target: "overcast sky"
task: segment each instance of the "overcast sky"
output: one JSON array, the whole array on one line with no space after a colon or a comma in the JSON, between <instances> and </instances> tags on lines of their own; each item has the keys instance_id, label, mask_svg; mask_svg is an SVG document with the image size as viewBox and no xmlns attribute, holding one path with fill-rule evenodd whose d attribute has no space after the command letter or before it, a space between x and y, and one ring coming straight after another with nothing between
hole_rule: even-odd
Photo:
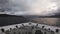
<instances>
[{"instance_id":1,"label":"overcast sky","mask_svg":"<svg viewBox=\"0 0 60 34\"><path fill-rule=\"evenodd\" d=\"M57 10L60 10L60 0L0 0L0 9L4 9L6 11L4 13L8 14L17 15L35 15L44 16L48 16L55 15L55 14L60 12Z\"/></svg>"}]
</instances>

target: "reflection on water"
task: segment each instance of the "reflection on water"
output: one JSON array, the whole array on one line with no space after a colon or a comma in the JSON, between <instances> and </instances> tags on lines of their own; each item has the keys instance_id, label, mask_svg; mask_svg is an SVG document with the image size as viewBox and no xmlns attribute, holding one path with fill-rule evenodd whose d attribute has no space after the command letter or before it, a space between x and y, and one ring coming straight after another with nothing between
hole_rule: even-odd
<instances>
[{"instance_id":1,"label":"reflection on water","mask_svg":"<svg viewBox=\"0 0 60 34\"><path fill-rule=\"evenodd\" d=\"M35 18L37 19L33 19L32 22L41 23L42 24L46 24L53 25L60 26L60 18Z\"/></svg>"}]
</instances>

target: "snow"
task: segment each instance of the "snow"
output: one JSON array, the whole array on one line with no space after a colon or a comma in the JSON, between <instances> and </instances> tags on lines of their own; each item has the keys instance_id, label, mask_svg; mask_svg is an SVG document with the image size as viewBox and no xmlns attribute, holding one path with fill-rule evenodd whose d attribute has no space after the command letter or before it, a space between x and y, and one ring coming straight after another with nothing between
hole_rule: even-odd
<instances>
[{"instance_id":1,"label":"snow","mask_svg":"<svg viewBox=\"0 0 60 34\"><path fill-rule=\"evenodd\" d=\"M42 24L34 23L32 23L29 25L30 22L26 23L21 23L25 25L24 26L36 26L36 24L38 24L37 28L38 27L42 28L42 26L45 26L44 29L48 29L51 28L49 29L55 32L56 29L59 29L60 31L60 27L51 26ZM6 30L9 30L9 28L13 28L11 29L17 28L15 26L17 25L19 27L23 26L21 24L15 24L13 25L12 25L0 27L0 29L3 28ZM1 34L1 30L0 32Z\"/></svg>"}]
</instances>

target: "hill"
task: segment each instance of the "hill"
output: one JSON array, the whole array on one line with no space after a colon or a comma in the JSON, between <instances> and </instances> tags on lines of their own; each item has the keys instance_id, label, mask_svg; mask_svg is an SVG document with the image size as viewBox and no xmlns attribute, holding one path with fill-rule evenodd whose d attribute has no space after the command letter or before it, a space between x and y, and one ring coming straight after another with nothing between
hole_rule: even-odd
<instances>
[{"instance_id":1,"label":"hill","mask_svg":"<svg viewBox=\"0 0 60 34\"><path fill-rule=\"evenodd\" d=\"M10 15L4 14L0 14L0 26L10 25L15 24L23 23L28 22L27 18L26 18L22 16Z\"/></svg>"}]
</instances>

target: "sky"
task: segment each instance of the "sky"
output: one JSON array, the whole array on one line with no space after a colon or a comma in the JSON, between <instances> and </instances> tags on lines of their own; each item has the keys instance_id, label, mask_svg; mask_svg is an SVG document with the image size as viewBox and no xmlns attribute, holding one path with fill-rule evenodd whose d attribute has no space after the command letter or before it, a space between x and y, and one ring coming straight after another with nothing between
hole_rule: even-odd
<instances>
[{"instance_id":1,"label":"sky","mask_svg":"<svg viewBox=\"0 0 60 34\"><path fill-rule=\"evenodd\" d=\"M2 12L7 14L14 15L34 15L45 16L49 16L54 15L60 12L60 11L57 10L60 10L60 0L0 0L0 9L4 9L6 11ZM0 13L1 13L1 12L0 11Z\"/></svg>"}]
</instances>

